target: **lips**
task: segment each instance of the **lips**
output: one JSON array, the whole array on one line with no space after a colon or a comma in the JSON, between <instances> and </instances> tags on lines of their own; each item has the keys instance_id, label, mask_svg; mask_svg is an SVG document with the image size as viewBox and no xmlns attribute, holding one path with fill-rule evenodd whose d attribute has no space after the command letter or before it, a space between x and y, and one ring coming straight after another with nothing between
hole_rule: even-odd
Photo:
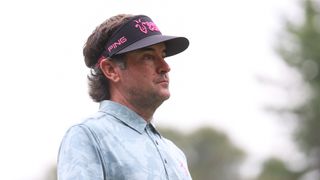
<instances>
[{"instance_id":1,"label":"lips","mask_svg":"<svg viewBox=\"0 0 320 180\"><path fill-rule=\"evenodd\" d=\"M165 78L160 78L156 80L155 83L159 84L162 83L169 83L169 79Z\"/></svg>"},{"instance_id":2,"label":"lips","mask_svg":"<svg viewBox=\"0 0 320 180\"><path fill-rule=\"evenodd\" d=\"M169 81L167 80L159 80L161 81L157 81L157 83L169 83Z\"/></svg>"},{"instance_id":3,"label":"lips","mask_svg":"<svg viewBox=\"0 0 320 180\"><path fill-rule=\"evenodd\" d=\"M169 78L167 74L160 74L162 75L158 76L157 80L156 78L154 82L157 84L163 84L161 83L165 84L169 84Z\"/></svg>"}]
</instances>

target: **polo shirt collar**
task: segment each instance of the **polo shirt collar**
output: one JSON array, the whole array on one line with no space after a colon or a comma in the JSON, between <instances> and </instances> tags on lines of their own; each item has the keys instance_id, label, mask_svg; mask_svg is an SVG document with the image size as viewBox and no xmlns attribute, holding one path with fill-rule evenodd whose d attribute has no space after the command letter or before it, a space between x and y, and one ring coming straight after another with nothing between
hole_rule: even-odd
<instances>
[{"instance_id":1,"label":"polo shirt collar","mask_svg":"<svg viewBox=\"0 0 320 180\"><path fill-rule=\"evenodd\" d=\"M121 121L130 127L137 131L141 134L143 133L148 123L140 116L136 113L127 107L119 103L108 100L105 100L101 102L100 103L99 111L102 112L106 113L113 116Z\"/></svg>"}]
</instances>

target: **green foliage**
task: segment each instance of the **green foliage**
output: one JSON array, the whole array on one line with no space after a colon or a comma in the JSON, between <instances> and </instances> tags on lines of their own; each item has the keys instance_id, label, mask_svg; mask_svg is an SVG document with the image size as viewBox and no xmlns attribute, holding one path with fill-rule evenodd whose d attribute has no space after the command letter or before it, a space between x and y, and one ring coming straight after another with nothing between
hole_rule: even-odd
<instances>
[{"instance_id":1,"label":"green foliage","mask_svg":"<svg viewBox=\"0 0 320 180\"><path fill-rule=\"evenodd\" d=\"M189 168L193 179L200 180L241 180L240 176L238 172L239 165L242 161L244 157L244 152L232 144L226 135L213 129L209 128L201 128L190 134L183 134L179 132L173 130L167 129L162 129L160 130L163 135L169 139L175 142L185 153L188 159Z\"/></svg>"},{"instance_id":2,"label":"green foliage","mask_svg":"<svg viewBox=\"0 0 320 180\"><path fill-rule=\"evenodd\" d=\"M265 162L263 166L263 170L257 179L258 180L300 180L298 179L302 176L302 172L294 172L287 168L285 164L280 160L276 158L270 158Z\"/></svg>"},{"instance_id":3,"label":"green foliage","mask_svg":"<svg viewBox=\"0 0 320 180\"><path fill-rule=\"evenodd\" d=\"M310 84L313 85L319 84L320 80L319 66L320 60L320 22L319 11L316 7L319 2L310 0L304 0L303 9L304 7L304 20L302 24L296 24L289 20L286 21L286 33L279 43L278 50L279 53L287 63L297 69L308 83L312 83Z\"/></svg>"},{"instance_id":4,"label":"green foliage","mask_svg":"<svg viewBox=\"0 0 320 180\"><path fill-rule=\"evenodd\" d=\"M278 50L279 53L285 62L294 68L300 73L304 80L306 87L310 91L303 104L291 110L291 113L295 114L298 119L298 126L296 132L296 136L301 149L308 155L310 162L309 169L315 169L320 172L320 96L320 19L320 0L303 0L302 9L304 13L304 17L302 23L297 24L289 20L286 23L286 32L279 43Z\"/></svg>"},{"instance_id":5,"label":"green foliage","mask_svg":"<svg viewBox=\"0 0 320 180\"><path fill-rule=\"evenodd\" d=\"M44 180L57 180L57 170L56 165L54 165L50 167L49 168L46 174L45 173L45 177Z\"/></svg>"}]
</instances>

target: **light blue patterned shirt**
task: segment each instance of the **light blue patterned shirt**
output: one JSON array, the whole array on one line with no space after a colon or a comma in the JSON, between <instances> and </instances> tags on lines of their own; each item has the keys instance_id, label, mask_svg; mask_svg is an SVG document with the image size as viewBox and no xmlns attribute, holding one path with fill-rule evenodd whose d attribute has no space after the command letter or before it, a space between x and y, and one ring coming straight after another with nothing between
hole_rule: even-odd
<instances>
[{"instance_id":1,"label":"light blue patterned shirt","mask_svg":"<svg viewBox=\"0 0 320 180\"><path fill-rule=\"evenodd\" d=\"M57 170L59 180L191 180L185 156L181 150L170 141L161 136L151 123L147 123L144 119L134 112L126 107L117 103L110 101L103 101L100 105L100 110L82 123L74 126L69 129L62 141L59 153Z\"/></svg>"}]
</instances>

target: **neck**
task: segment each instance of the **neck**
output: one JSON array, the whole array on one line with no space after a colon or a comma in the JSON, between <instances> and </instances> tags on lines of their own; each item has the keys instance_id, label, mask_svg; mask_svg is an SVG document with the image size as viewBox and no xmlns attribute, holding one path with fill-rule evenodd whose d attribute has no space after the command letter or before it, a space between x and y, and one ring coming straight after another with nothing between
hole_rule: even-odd
<instances>
[{"instance_id":1,"label":"neck","mask_svg":"<svg viewBox=\"0 0 320 180\"><path fill-rule=\"evenodd\" d=\"M142 93L137 90L123 90L123 88L120 88L116 86L110 86L110 92L111 96L110 100L121 104L127 107L135 112L142 117L145 121L150 122L153 117L153 115L157 108L162 104L165 99L149 93Z\"/></svg>"},{"instance_id":2,"label":"neck","mask_svg":"<svg viewBox=\"0 0 320 180\"><path fill-rule=\"evenodd\" d=\"M150 122L153 117L153 115L156 110L160 105L152 105L142 102L144 101L135 100L131 100L131 101L127 99L122 96L112 96L111 99L111 101L113 101L123 105L127 107L135 112L145 120L145 121Z\"/></svg>"},{"instance_id":3,"label":"neck","mask_svg":"<svg viewBox=\"0 0 320 180\"><path fill-rule=\"evenodd\" d=\"M141 107L133 103L130 103L126 101L121 101L123 102L117 102L120 103L126 106L135 112L142 117L145 121L149 122L152 118L155 111L155 109Z\"/></svg>"}]
</instances>

